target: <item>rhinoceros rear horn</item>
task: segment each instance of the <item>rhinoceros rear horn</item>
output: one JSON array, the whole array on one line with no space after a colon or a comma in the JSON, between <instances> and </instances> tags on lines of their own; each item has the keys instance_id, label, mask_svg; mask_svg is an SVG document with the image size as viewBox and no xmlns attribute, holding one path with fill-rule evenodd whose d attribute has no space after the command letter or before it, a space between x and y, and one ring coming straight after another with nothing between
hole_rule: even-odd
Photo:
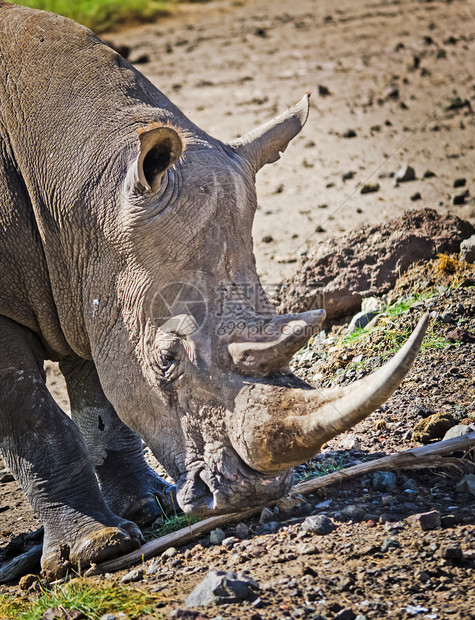
<instances>
[{"instance_id":1,"label":"rhinoceros rear horn","mask_svg":"<svg viewBox=\"0 0 475 620\"><path fill-rule=\"evenodd\" d=\"M272 120L234 141L229 144L234 150L250 162L256 172L267 163L272 163L280 159L280 153L284 152L289 142L300 132L308 117L310 93L306 93L302 100L292 107Z\"/></svg>"},{"instance_id":2,"label":"rhinoceros rear horn","mask_svg":"<svg viewBox=\"0 0 475 620\"><path fill-rule=\"evenodd\" d=\"M155 191L159 188L160 181L167 169L175 163L180 157L183 151L183 144L181 139L177 132L170 127L156 127L152 128L147 128L139 131L140 146L140 150L136 165L136 175L139 182L145 191Z\"/></svg>"}]
</instances>

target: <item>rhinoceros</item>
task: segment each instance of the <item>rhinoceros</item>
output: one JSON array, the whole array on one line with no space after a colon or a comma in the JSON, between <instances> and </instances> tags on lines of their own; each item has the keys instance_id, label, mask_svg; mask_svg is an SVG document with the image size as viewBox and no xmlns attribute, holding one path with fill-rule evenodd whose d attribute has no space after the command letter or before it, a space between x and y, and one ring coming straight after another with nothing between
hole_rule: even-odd
<instances>
[{"instance_id":1,"label":"rhinoceros","mask_svg":"<svg viewBox=\"0 0 475 620\"><path fill-rule=\"evenodd\" d=\"M229 143L213 138L195 125L136 69L89 30L63 17L0 1L0 383L0 444L2 454L44 526L42 567L49 577L124 553L142 544L139 526L151 521L176 500L184 512L203 516L262 504L285 494L292 484L292 467L316 454L324 442L355 424L384 402L400 383L417 353L425 327L424 320L394 359L376 373L344 389L316 390L290 372L289 360L323 324L324 310L277 316L257 277L251 230L256 206L255 175L262 166L276 161L305 124L309 110L309 96L264 125ZM60 409L45 386L44 360L58 361L68 387L72 418ZM151 469L144 458L142 438L176 484L170 486Z\"/></svg>"}]
</instances>

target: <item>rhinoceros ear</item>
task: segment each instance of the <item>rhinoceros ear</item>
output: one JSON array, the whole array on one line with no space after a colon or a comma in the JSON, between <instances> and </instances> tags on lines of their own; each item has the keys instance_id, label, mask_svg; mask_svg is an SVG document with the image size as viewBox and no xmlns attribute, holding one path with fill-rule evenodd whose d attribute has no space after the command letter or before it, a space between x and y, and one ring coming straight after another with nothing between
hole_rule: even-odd
<instances>
[{"instance_id":1,"label":"rhinoceros ear","mask_svg":"<svg viewBox=\"0 0 475 620\"><path fill-rule=\"evenodd\" d=\"M269 122L261 126L229 144L238 153L250 162L256 172L267 163L272 163L280 159L280 153L284 152L289 142L300 132L308 117L310 93L307 93L301 101Z\"/></svg>"},{"instance_id":2,"label":"rhinoceros ear","mask_svg":"<svg viewBox=\"0 0 475 620\"><path fill-rule=\"evenodd\" d=\"M144 192L155 192L159 187L160 181L167 169L175 163L180 157L183 151L183 144L181 139L177 132L170 127L155 127L153 128L147 128L139 131L140 147L139 155L136 161L136 177L137 181L135 189Z\"/></svg>"}]
</instances>

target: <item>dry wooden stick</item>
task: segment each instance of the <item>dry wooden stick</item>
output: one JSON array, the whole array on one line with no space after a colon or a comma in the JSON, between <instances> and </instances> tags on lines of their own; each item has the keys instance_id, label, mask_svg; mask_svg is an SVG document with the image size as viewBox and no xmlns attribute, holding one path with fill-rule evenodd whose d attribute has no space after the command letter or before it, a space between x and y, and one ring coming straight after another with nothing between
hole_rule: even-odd
<instances>
[{"instance_id":1,"label":"dry wooden stick","mask_svg":"<svg viewBox=\"0 0 475 620\"><path fill-rule=\"evenodd\" d=\"M363 463L311 480L296 485L290 492L291 496L309 493L333 484L374 471L398 469L415 469L440 465L442 461L438 458L445 454L461 451L466 451L475 446L475 431L462 436L397 453L385 456L375 460ZM447 465L454 464L447 461Z\"/></svg>"},{"instance_id":2,"label":"dry wooden stick","mask_svg":"<svg viewBox=\"0 0 475 620\"><path fill-rule=\"evenodd\" d=\"M290 495L307 494L336 483L371 472L392 469L406 469L450 465L454 464L454 459L440 459L442 455L460 451L466 451L475 446L475 431L462 436L390 455L364 463L311 480L298 484L292 488ZM260 512L262 506L242 512L208 518L200 522L179 530L147 543L138 549L118 558L93 566L87 571L86 575L91 575L120 570L138 561L142 561L160 553L169 547L186 544L199 536L219 527L235 521L241 521Z\"/></svg>"}]
</instances>

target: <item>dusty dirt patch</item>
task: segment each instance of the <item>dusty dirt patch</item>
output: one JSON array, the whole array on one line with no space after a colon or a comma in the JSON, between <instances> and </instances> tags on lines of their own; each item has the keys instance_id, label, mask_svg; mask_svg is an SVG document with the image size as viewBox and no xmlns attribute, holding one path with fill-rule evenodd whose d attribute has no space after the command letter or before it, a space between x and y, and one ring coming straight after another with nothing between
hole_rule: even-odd
<instances>
[{"instance_id":1,"label":"dusty dirt patch","mask_svg":"<svg viewBox=\"0 0 475 620\"><path fill-rule=\"evenodd\" d=\"M107 37L117 43L131 46L131 60L147 55L149 62L137 66L195 122L212 135L225 140L236 138L299 100L308 88L312 93L310 118L301 135L293 141L279 162L265 167L258 175L259 205L254 230L258 270L269 287L294 272L294 265L278 260L295 260L315 240L393 217L410 208L425 206L445 212L451 211L465 219L474 218L474 115L463 99L471 100L475 93L473 20L474 4L460 0L452 2L343 0L336 5L328 0L299 0L290 4L285 0L225 1L190 6L181 17ZM413 166L416 180L396 184L393 175L404 163ZM359 185L376 181L380 187L377 192L361 194ZM454 197L469 189L469 195L458 205L453 205ZM466 186L454 188L454 181L465 177Z\"/></svg>"}]
</instances>

